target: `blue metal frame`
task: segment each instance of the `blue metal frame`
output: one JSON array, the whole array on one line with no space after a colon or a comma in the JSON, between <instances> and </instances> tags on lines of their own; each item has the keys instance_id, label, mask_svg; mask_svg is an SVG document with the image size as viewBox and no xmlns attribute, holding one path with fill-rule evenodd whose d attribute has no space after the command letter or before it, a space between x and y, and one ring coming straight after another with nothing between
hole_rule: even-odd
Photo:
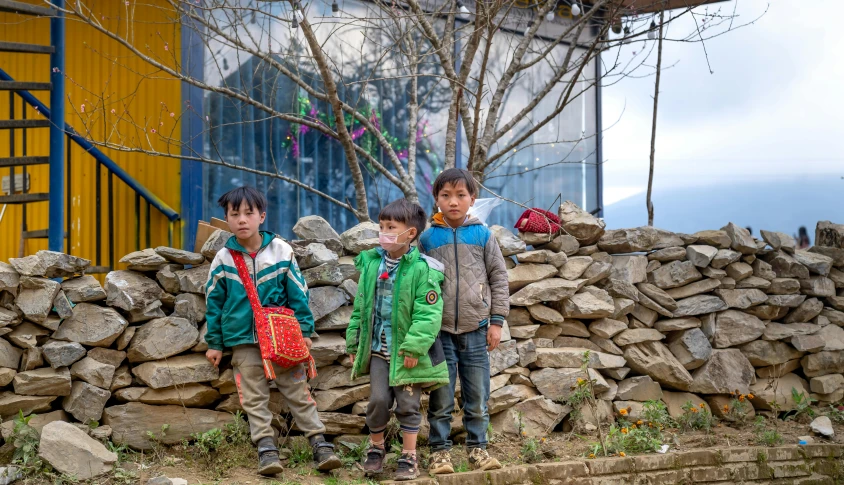
<instances>
[{"instance_id":1,"label":"blue metal frame","mask_svg":"<svg viewBox=\"0 0 844 485\"><path fill-rule=\"evenodd\" d=\"M181 164L181 196L182 230L182 245L184 249L192 250L195 242L198 221L202 219L204 202L203 197L204 181L202 163L182 158ZM181 87L181 94L183 102L183 115L181 120L182 156L186 157L195 156L204 150L202 133L204 129L203 118L203 93L200 88L183 81ZM186 17L181 20L181 68L184 75L200 80L204 79L204 46L198 29L203 27L191 19Z\"/></svg>"},{"instance_id":2,"label":"blue metal frame","mask_svg":"<svg viewBox=\"0 0 844 485\"><path fill-rule=\"evenodd\" d=\"M81 136L70 126L64 122L63 110L55 110L62 111L61 117L64 130L57 130L61 139L66 135L144 199L163 214L171 221L180 220L180 215L136 180L95 146ZM64 221L63 217L64 189L64 151L60 150L58 154L53 150L55 141L51 130L50 176L50 225L48 234L52 235L57 226L59 230L59 239L63 244ZM53 121L53 114L49 108L27 91L16 91L17 95L43 115ZM53 203L56 192L62 195L58 197L59 213L58 222L54 221ZM0 68L0 80L9 81L15 80ZM51 236L49 249L62 251L61 245L57 245L60 249L54 249ZM54 158L58 158L57 171L54 165ZM57 102L63 107L63 98ZM64 146L63 140L58 142L60 147ZM55 183L62 190L56 190ZM55 173L62 175L56 179ZM53 125L50 130L57 127Z\"/></svg>"},{"instance_id":3,"label":"blue metal frame","mask_svg":"<svg viewBox=\"0 0 844 485\"><path fill-rule=\"evenodd\" d=\"M50 149L49 156L49 208L48 247L50 251L64 252L64 205L65 201L64 170L64 142L65 112L64 107L65 87L65 18L62 10L65 5L64 0L54 0L54 4L57 10L55 15L50 22L51 44L54 48L51 58L51 71L50 75L52 86L50 97L50 105L58 108L51 113L41 111L51 120L49 140Z\"/></svg>"}]
</instances>

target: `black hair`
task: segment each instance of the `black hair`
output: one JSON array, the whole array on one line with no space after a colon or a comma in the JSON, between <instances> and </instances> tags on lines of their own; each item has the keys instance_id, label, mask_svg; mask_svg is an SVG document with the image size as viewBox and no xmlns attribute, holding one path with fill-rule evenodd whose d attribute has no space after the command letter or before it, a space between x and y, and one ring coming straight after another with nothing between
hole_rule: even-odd
<instances>
[{"instance_id":1,"label":"black hair","mask_svg":"<svg viewBox=\"0 0 844 485\"><path fill-rule=\"evenodd\" d=\"M220 207L224 209L226 215L230 206L235 210L239 209L244 201L250 209L255 210L262 213L265 212L268 205L265 195L253 187L249 186L242 186L227 192L220 197L217 202Z\"/></svg>"},{"instance_id":2,"label":"black hair","mask_svg":"<svg viewBox=\"0 0 844 485\"><path fill-rule=\"evenodd\" d=\"M472 197L476 197L478 193L478 187L476 182L471 173L467 170L455 168L449 168L440 173L433 185L433 195L436 199L439 193L444 187L447 184L454 186L461 184L461 183L465 185L466 189Z\"/></svg>"},{"instance_id":3,"label":"black hair","mask_svg":"<svg viewBox=\"0 0 844 485\"><path fill-rule=\"evenodd\" d=\"M424 231L426 224L427 216L423 208L418 204L410 202L405 197L394 201L383 208L379 214L379 221L392 221L408 225L417 229L417 233L414 239L420 235Z\"/></svg>"},{"instance_id":4,"label":"black hair","mask_svg":"<svg viewBox=\"0 0 844 485\"><path fill-rule=\"evenodd\" d=\"M804 236L808 237L808 233L806 228L805 226L801 226L799 229L799 236Z\"/></svg>"}]
</instances>

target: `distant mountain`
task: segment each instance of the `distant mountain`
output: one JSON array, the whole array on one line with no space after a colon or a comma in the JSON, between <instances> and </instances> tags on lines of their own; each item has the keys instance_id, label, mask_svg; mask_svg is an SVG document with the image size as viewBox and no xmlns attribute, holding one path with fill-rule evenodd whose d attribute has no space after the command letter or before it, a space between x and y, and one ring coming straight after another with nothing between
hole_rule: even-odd
<instances>
[{"instance_id":1,"label":"distant mountain","mask_svg":"<svg viewBox=\"0 0 844 485\"><path fill-rule=\"evenodd\" d=\"M675 232L691 233L706 229L719 229L729 222L733 222L743 227L751 226L754 236L760 237L759 229L779 231L794 235L802 224L806 226L813 241L816 221L827 220L844 224L844 181L839 173L826 176L796 176L791 180L775 179L732 182L709 186L691 187L675 190L655 191L653 201L655 209L654 226ZM608 228L623 228L647 225L646 194L642 193L622 200L606 207L604 216Z\"/></svg>"}]
</instances>

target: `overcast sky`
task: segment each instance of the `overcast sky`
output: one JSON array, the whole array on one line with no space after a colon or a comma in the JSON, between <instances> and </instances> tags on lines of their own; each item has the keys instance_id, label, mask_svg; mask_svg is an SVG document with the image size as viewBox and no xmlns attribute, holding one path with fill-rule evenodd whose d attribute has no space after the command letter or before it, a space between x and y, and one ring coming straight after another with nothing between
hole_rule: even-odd
<instances>
[{"instance_id":1,"label":"overcast sky","mask_svg":"<svg viewBox=\"0 0 844 485\"><path fill-rule=\"evenodd\" d=\"M727 177L788 177L798 181L801 174L829 173L839 178L844 174L844 37L840 32L842 0L781 1L731 0L721 5L735 8L741 24L768 12L755 23L705 43L714 75L710 74L701 44L665 43L662 65L678 64L663 72L660 91L656 151L655 192L670 187L712 184ZM604 136L604 205L645 190L647 182L654 77L627 80L603 90L603 120L605 129L620 119ZM624 45L622 57L628 59L642 46ZM688 32L691 25L678 23L671 31Z\"/></svg>"}]
</instances>

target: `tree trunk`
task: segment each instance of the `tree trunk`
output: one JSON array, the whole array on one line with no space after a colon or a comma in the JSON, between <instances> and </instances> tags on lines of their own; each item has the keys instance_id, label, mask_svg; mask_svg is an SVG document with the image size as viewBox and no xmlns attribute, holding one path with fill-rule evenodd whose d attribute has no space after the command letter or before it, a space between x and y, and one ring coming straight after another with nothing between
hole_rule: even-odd
<instances>
[{"instance_id":1,"label":"tree trunk","mask_svg":"<svg viewBox=\"0 0 844 485\"><path fill-rule=\"evenodd\" d=\"M652 201L652 190L654 174L655 148L658 101L661 71L663 36L664 8L660 13L660 20L658 38L658 55L656 67L656 74L654 94L653 113L650 153L650 163L648 181L647 198L646 202L648 213L648 226L653 226L654 216L654 209Z\"/></svg>"}]
</instances>

